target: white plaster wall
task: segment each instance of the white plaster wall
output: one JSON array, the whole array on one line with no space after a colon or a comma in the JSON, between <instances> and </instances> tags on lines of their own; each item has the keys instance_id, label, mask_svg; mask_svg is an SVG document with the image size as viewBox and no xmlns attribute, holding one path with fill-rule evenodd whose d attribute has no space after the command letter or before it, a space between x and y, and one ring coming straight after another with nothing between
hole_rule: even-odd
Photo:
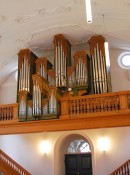
<instances>
[{"instance_id":1,"label":"white plaster wall","mask_svg":"<svg viewBox=\"0 0 130 175\"><path fill-rule=\"evenodd\" d=\"M1 149L4 151L14 159L26 169L33 175L64 175L64 158L60 152L65 152L65 149L68 142L66 139L67 136L73 134L79 134L85 137L90 143L92 147L93 161L93 175L108 175L123 163L130 158L130 127L119 127L117 128L92 129L88 130L77 131L55 132L49 132L30 134L14 135L10 135L0 136L1 144ZM99 137L104 136L109 138L111 142L111 149L107 152L102 152L98 150L97 143ZM46 155L42 155L39 151L39 143L43 140L49 140L51 143L51 152Z\"/></svg>"},{"instance_id":2,"label":"white plaster wall","mask_svg":"<svg viewBox=\"0 0 130 175\"><path fill-rule=\"evenodd\" d=\"M16 103L17 86L17 82L15 78L16 71L10 74L10 75L4 82L1 86L0 89L0 104L3 104Z\"/></svg>"},{"instance_id":3,"label":"white plaster wall","mask_svg":"<svg viewBox=\"0 0 130 175\"><path fill-rule=\"evenodd\" d=\"M128 70L121 68L118 63L118 58L121 53L125 51L126 50L116 50L112 49L111 51L110 49L110 62L111 72L111 76L112 90L113 92L118 91L130 90L130 80L128 74Z\"/></svg>"}]
</instances>

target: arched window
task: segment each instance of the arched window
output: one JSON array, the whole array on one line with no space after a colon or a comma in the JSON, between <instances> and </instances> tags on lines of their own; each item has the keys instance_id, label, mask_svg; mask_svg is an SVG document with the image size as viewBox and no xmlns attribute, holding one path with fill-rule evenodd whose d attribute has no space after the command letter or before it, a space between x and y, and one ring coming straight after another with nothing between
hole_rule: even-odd
<instances>
[{"instance_id":1,"label":"arched window","mask_svg":"<svg viewBox=\"0 0 130 175\"><path fill-rule=\"evenodd\" d=\"M125 69L130 69L130 52L124 52L121 54L120 55L118 59L118 62L120 66L121 67Z\"/></svg>"},{"instance_id":2,"label":"arched window","mask_svg":"<svg viewBox=\"0 0 130 175\"><path fill-rule=\"evenodd\" d=\"M82 139L77 139L79 140L73 140L69 145L67 149L67 153L84 153L91 152L90 146L89 143Z\"/></svg>"}]
</instances>

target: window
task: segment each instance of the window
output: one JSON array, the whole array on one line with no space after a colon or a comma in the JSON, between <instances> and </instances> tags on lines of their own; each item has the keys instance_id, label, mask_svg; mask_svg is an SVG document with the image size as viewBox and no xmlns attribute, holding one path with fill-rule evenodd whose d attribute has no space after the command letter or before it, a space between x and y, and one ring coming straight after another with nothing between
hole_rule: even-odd
<instances>
[{"instance_id":1,"label":"window","mask_svg":"<svg viewBox=\"0 0 130 175\"><path fill-rule=\"evenodd\" d=\"M130 52L124 52L119 56L118 61L118 62L120 66L121 67L125 69L130 69Z\"/></svg>"},{"instance_id":2,"label":"window","mask_svg":"<svg viewBox=\"0 0 130 175\"><path fill-rule=\"evenodd\" d=\"M82 153L91 152L89 142L88 144L85 140L79 139L81 140L75 140L71 142L67 149L67 153Z\"/></svg>"}]
</instances>

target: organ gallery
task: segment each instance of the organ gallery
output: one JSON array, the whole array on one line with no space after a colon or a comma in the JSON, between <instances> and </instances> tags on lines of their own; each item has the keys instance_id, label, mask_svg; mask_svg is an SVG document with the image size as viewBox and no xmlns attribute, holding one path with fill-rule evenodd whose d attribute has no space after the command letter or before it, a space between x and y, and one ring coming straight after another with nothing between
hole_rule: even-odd
<instances>
[{"instance_id":1,"label":"organ gallery","mask_svg":"<svg viewBox=\"0 0 130 175\"><path fill-rule=\"evenodd\" d=\"M104 45L105 39L100 35L96 35L91 37L88 42L90 53L89 55L86 50L76 51L72 56L71 51L71 44L63 35L59 34L54 36L54 65L46 58L44 56L39 58L29 49L24 49L19 51L18 56L18 86L17 90L18 112L19 120L22 121L50 119L58 118L60 114L60 100L64 97L81 96L93 94L99 94L106 93L111 91L110 70L110 65L107 65L105 54Z\"/></svg>"}]
</instances>

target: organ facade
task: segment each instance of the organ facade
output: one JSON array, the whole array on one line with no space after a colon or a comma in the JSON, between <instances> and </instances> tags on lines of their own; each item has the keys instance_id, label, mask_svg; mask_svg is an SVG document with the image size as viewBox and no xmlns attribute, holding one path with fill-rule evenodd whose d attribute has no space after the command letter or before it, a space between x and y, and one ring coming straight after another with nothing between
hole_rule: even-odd
<instances>
[{"instance_id":1,"label":"organ facade","mask_svg":"<svg viewBox=\"0 0 130 175\"><path fill-rule=\"evenodd\" d=\"M51 64L47 58L43 57L39 58L32 52L28 49L24 49L19 51L18 56L18 78L17 99L19 107L18 110L19 120L22 121L59 118L58 117L60 114L60 98L65 97L85 95L106 93L111 91L110 73L110 69L111 68L107 67L105 55L104 44L105 40L102 36L98 35L91 38L88 42L90 49L90 55L84 50L78 51L77 50L73 56L73 61L72 63L71 50L71 44L63 35L59 34L54 36L54 65Z\"/></svg>"}]
</instances>

